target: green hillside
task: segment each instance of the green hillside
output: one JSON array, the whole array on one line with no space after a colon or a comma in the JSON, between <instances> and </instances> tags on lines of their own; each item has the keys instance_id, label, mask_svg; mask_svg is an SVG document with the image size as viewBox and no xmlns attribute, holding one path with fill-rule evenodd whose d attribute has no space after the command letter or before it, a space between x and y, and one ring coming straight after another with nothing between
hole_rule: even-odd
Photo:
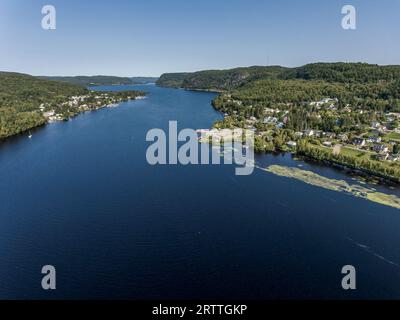
<instances>
[{"instance_id":1,"label":"green hillside","mask_svg":"<svg viewBox=\"0 0 400 320\"><path fill-rule=\"evenodd\" d=\"M351 83L362 83L382 81L392 81L396 79L400 79L400 66L382 66L364 63L341 63L320 63L310 64L300 67L287 70L279 76L283 79L294 79L317 80L322 80L330 82Z\"/></svg>"},{"instance_id":2,"label":"green hillside","mask_svg":"<svg viewBox=\"0 0 400 320\"><path fill-rule=\"evenodd\" d=\"M179 88L183 86L183 81L192 73L165 73L158 79L156 83L158 86L175 88Z\"/></svg>"},{"instance_id":3,"label":"green hillside","mask_svg":"<svg viewBox=\"0 0 400 320\"><path fill-rule=\"evenodd\" d=\"M358 63L319 63L285 70L275 77L269 76L251 80L230 90L226 90L213 100L214 107L225 115L224 119L214 124L214 128L250 128L256 131L255 150L259 152L282 151L291 151L321 161L325 161L356 169L375 176L393 181L400 182L399 162L397 158L400 148L397 144L396 138L400 127L400 66L382 66ZM364 139L366 146L360 147L352 143L355 137ZM370 136L385 140L385 144L374 143ZM340 149L336 155L331 147L337 145ZM384 152L378 150L387 148Z\"/></svg>"},{"instance_id":4,"label":"green hillside","mask_svg":"<svg viewBox=\"0 0 400 320\"><path fill-rule=\"evenodd\" d=\"M266 67L254 66L252 67L237 68L228 70L209 70L190 73L171 73L163 74L157 82L157 85L168 87L179 87L188 89L203 90L209 90L220 91L231 90L252 80L263 79L272 79L276 78L285 71L287 70L287 68L276 66Z\"/></svg>"},{"instance_id":5,"label":"green hillside","mask_svg":"<svg viewBox=\"0 0 400 320\"><path fill-rule=\"evenodd\" d=\"M14 73L0 72L0 139L15 134L28 130L32 128L43 124L47 121L39 110L39 106L43 103L52 103L57 104L63 101L69 96L85 94L87 91L83 88L68 84L52 81L42 80L29 75Z\"/></svg>"},{"instance_id":6,"label":"green hillside","mask_svg":"<svg viewBox=\"0 0 400 320\"><path fill-rule=\"evenodd\" d=\"M160 78L156 77L130 77L132 84L143 84L154 83Z\"/></svg>"},{"instance_id":7,"label":"green hillside","mask_svg":"<svg viewBox=\"0 0 400 320\"><path fill-rule=\"evenodd\" d=\"M294 68L287 68L279 66L273 66L265 67L259 66L238 68L226 70L209 70L190 73L169 73L163 74L157 82L157 86L176 87L190 89L224 91L230 91L248 83L260 80L268 80L272 79L289 80L299 79L306 80L320 80L332 83L351 83L356 84L381 82L385 84L393 82L400 79L400 66L384 66L362 63L338 63L316 63Z\"/></svg>"},{"instance_id":8,"label":"green hillside","mask_svg":"<svg viewBox=\"0 0 400 320\"><path fill-rule=\"evenodd\" d=\"M35 127L45 124L52 115L45 113L48 112L57 116L57 120L65 120L83 111L97 109L107 104L115 103L129 99L133 99L140 95L144 95L144 92L136 91L110 92L100 94L92 92L81 86L52 80L46 80L24 74L4 72L0 72L0 139L8 137L28 130Z\"/></svg>"},{"instance_id":9,"label":"green hillside","mask_svg":"<svg viewBox=\"0 0 400 320\"><path fill-rule=\"evenodd\" d=\"M85 87L93 86L106 85L128 85L133 84L131 78L126 77L104 76L101 75L97 76L77 76L71 77L53 76L55 77L49 76L43 76L37 77L44 80L49 80L53 81L64 82Z\"/></svg>"}]
</instances>

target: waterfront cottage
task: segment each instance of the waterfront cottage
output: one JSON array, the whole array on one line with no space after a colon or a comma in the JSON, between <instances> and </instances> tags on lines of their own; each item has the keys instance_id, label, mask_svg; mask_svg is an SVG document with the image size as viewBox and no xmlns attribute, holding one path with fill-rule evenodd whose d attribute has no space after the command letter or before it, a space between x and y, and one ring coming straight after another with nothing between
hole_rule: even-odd
<instances>
[{"instance_id":1,"label":"waterfront cottage","mask_svg":"<svg viewBox=\"0 0 400 320\"><path fill-rule=\"evenodd\" d=\"M43 113L43 116L47 118L51 117L55 115L55 111L53 110L46 112Z\"/></svg>"},{"instance_id":2,"label":"waterfront cottage","mask_svg":"<svg viewBox=\"0 0 400 320\"><path fill-rule=\"evenodd\" d=\"M265 123L263 124L273 124L278 122L278 119L275 117L267 116L269 117L265 117L263 122Z\"/></svg>"},{"instance_id":3,"label":"waterfront cottage","mask_svg":"<svg viewBox=\"0 0 400 320\"><path fill-rule=\"evenodd\" d=\"M367 141L371 143L380 143L382 141L381 137L378 137L372 136L368 138Z\"/></svg>"},{"instance_id":4,"label":"waterfront cottage","mask_svg":"<svg viewBox=\"0 0 400 320\"><path fill-rule=\"evenodd\" d=\"M314 131L314 135L318 138L321 138L323 134L324 133L320 130L316 130L318 131Z\"/></svg>"},{"instance_id":5,"label":"waterfront cottage","mask_svg":"<svg viewBox=\"0 0 400 320\"><path fill-rule=\"evenodd\" d=\"M333 139L336 137L336 134L332 132L324 132L324 134L323 134L326 138Z\"/></svg>"},{"instance_id":6,"label":"waterfront cottage","mask_svg":"<svg viewBox=\"0 0 400 320\"><path fill-rule=\"evenodd\" d=\"M304 135L308 137L312 137L314 134L314 130L306 130L304 133Z\"/></svg>"},{"instance_id":7,"label":"waterfront cottage","mask_svg":"<svg viewBox=\"0 0 400 320\"><path fill-rule=\"evenodd\" d=\"M353 144L359 147L361 147L365 146L366 142L366 140L361 138L354 138L352 142L353 142Z\"/></svg>"},{"instance_id":8,"label":"waterfront cottage","mask_svg":"<svg viewBox=\"0 0 400 320\"><path fill-rule=\"evenodd\" d=\"M378 153L387 153L388 151L388 147L386 145L382 144L375 144L373 147L373 151L377 152Z\"/></svg>"},{"instance_id":9,"label":"waterfront cottage","mask_svg":"<svg viewBox=\"0 0 400 320\"><path fill-rule=\"evenodd\" d=\"M375 129L378 129L380 127L380 123L376 121L374 121L371 123L371 127Z\"/></svg>"}]
</instances>

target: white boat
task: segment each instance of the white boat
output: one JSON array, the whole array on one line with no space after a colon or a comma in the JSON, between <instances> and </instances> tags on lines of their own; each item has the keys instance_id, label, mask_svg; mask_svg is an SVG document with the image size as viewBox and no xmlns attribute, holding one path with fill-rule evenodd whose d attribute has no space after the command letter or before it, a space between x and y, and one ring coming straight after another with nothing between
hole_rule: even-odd
<instances>
[{"instance_id":1,"label":"white boat","mask_svg":"<svg viewBox=\"0 0 400 320\"><path fill-rule=\"evenodd\" d=\"M30 131L28 137L30 140L32 137L32 135Z\"/></svg>"}]
</instances>

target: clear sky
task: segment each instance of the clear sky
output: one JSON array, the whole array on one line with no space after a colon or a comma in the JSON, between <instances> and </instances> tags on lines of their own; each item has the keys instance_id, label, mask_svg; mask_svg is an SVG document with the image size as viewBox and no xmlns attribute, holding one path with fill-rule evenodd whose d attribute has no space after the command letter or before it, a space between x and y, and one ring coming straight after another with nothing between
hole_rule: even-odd
<instances>
[{"instance_id":1,"label":"clear sky","mask_svg":"<svg viewBox=\"0 0 400 320\"><path fill-rule=\"evenodd\" d=\"M228 0L62 0L0 0L0 70L21 72L36 75L91 75L100 74L124 76L157 76L165 72L195 71L206 69L217 69L255 65L273 65L296 66L319 61L358 61L381 64L400 64L400 0L394 0ZM341 7L346 4L354 5L357 10L357 30L344 30L341 26ZM42 6L47 4L54 5L57 11L57 30L46 31L41 28Z\"/></svg>"}]
</instances>

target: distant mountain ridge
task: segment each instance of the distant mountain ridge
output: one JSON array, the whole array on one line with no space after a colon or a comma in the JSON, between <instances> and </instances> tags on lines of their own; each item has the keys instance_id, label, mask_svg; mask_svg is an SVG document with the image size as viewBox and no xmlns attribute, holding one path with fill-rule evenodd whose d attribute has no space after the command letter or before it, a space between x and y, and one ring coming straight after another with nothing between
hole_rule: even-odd
<instances>
[{"instance_id":1,"label":"distant mountain ridge","mask_svg":"<svg viewBox=\"0 0 400 320\"><path fill-rule=\"evenodd\" d=\"M97 75L95 76L39 76L38 78L43 80L58 81L85 87L93 86L108 85L129 85L140 84L155 83L158 78L154 77L123 77L111 76Z\"/></svg>"},{"instance_id":2,"label":"distant mountain ridge","mask_svg":"<svg viewBox=\"0 0 400 320\"><path fill-rule=\"evenodd\" d=\"M187 89L225 91L233 90L250 82L257 80L277 79L284 80L298 79L309 80L321 80L329 82L348 83L367 83L375 81L392 81L400 78L400 66L396 65L382 66L364 63L347 63L340 62L336 63L318 63L308 64L300 67L290 68L278 66L259 66L245 67L226 70L208 70L189 73L164 73L155 84L160 86L171 87L178 87Z\"/></svg>"},{"instance_id":3,"label":"distant mountain ridge","mask_svg":"<svg viewBox=\"0 0 400 320\"><path fill-rule=\"evenodd\" d=\"M307 65L295 68L290 68L280 75L280 78L285 79L323 80L328 82L349 83L367 83L377 81L392 81L400 78L400 65L390 65L382 66L374 64L360 63L347 63L340 62L336 63L321 63L307 64Z\"/></svg>"},{"instance_id":4,"label":"distant mountain ridge","mask_svg":"<svg viewBox=\"0 0 400 320\"><path fill-rule=\"evenodd\" d=\"M130 78L134 85L135 84L143 84L156 83L156 81L160 78L158 77L132 77Z\"/></svg>"},{"instance_id":5,"label":"distant mountain ridge","mask_svg":"<svg viewBox=\"0 0 400 320\"><path fill-rule=\"evenodd\" d=\"M179 87L188 89L211 90L220 91L227 90L231 90L239 86L252 80L267 78L276 78L285 71L287 70L287 68L278 66L265 67L261 66L254 66L250 67L243 67L226 70L208 70L191 73L167 73L162 75L156 83L158 86L175 87Z\"/></svg>"}]
</instances>

